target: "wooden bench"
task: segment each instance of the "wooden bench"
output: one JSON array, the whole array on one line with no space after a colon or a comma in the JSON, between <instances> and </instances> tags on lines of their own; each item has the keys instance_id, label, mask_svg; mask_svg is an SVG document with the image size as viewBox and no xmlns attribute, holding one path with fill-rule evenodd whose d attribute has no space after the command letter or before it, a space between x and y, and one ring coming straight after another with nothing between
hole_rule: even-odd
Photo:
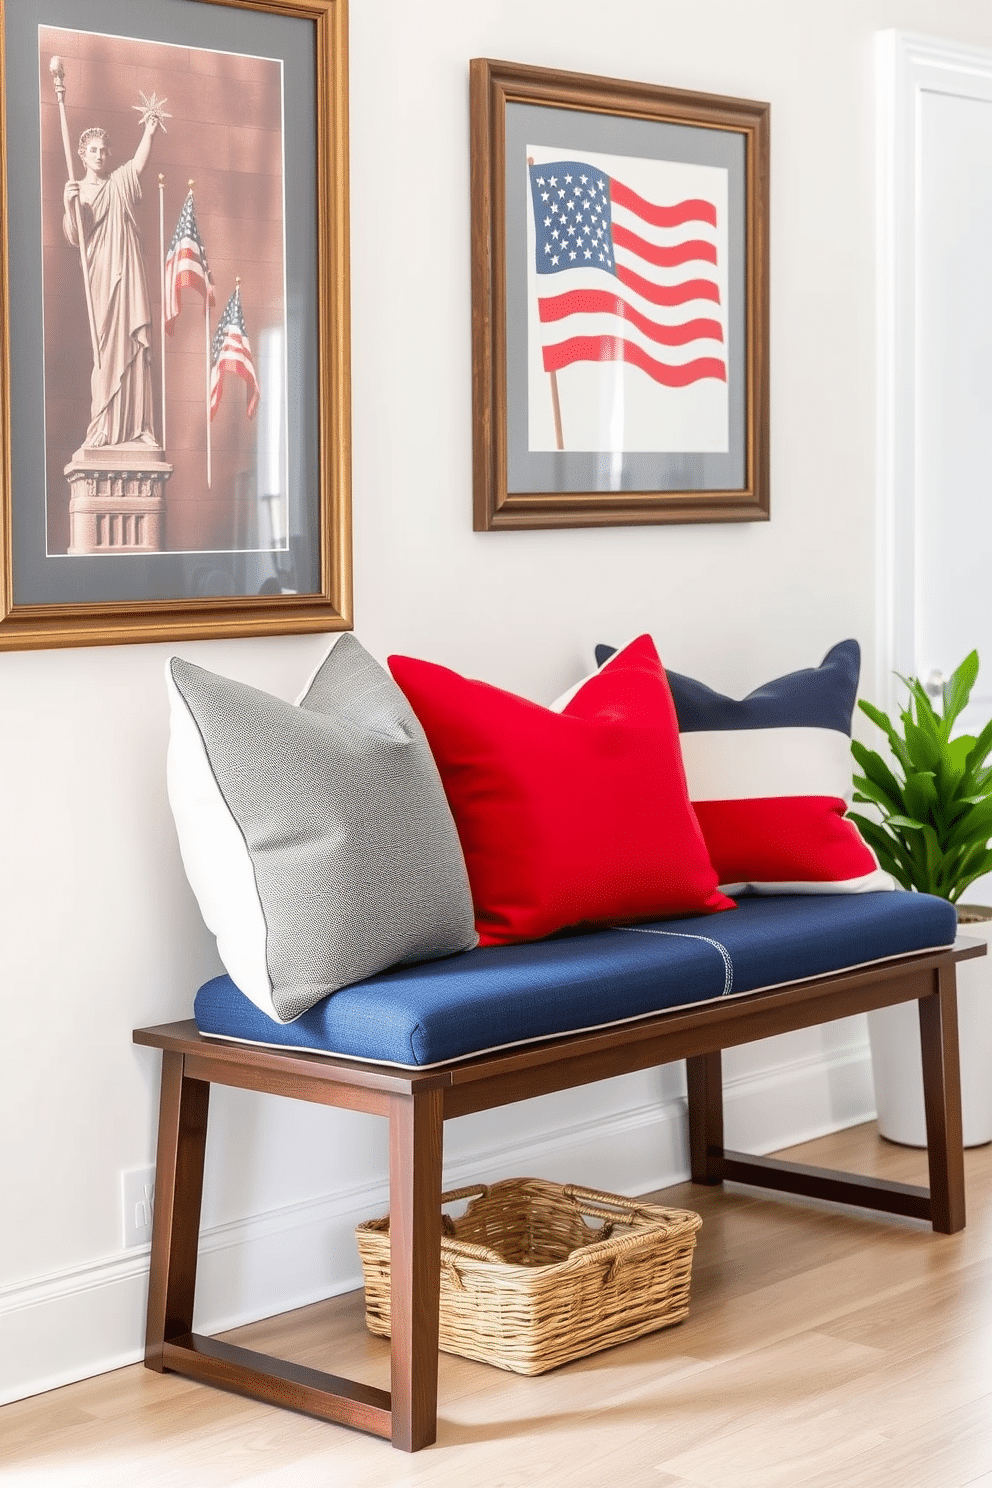
<instances>
[{"instance_id":1,"label":"wooden bench","mask_svg":"<svg viewBox=\"0 0 992 1488\"><path fill-rule=\"evenodd\" d=\"M604 1030L574 1034L421 1071L203 1038L192 1020L134 1031L134 1041L163 1050L155 1204L144 1363L267 1402L378 1434L403 1451L417 1451L436 1440L438 1323L443 1129L444 1120L685 1058L687 1066L692 1180L701 1183L737 1182L926 1220L940 1233L956 1233L966 1224L954 963L986 952L983 943L960 940L948 949L899 956L872 966L660 1014ZM391 1391L387 1392L193 1333L192 1327L209 1091L213 1082L379 1115L389 1120L390 1247L392 1296ZM927 1188L808 1167L725 1150L723 1136L721 1050L911 999L919 1002L930 1182Z\"/></svg>"}]
</instances>

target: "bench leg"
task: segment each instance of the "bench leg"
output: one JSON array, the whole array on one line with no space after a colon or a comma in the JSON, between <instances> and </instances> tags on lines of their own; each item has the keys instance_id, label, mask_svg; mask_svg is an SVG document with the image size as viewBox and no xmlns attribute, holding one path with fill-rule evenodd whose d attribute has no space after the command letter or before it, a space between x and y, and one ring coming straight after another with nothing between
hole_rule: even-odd
<instances>
[{"instance_id":1,"label":"bench leg","mask_svg":"<svg viewBox=\"0 0 992 1488\"><path fill-rule=\"evenodd\" d=\"M390 1101L389 1130L390 1166L391 1373L392 1446L413 1453L436 1441L440 1275L443 1094L440 1087L409 1096L393 1096Z\"/></svg>"},{"instance_id":2,"label":"bench leg","mask_svg":"<svg viewBox=\"0 0 992 1488\"><path fill-rule=\"evenodd\" d=\"M965 1194L955 967L951 965L934 972L935 989L932 994L919 1000L919 1012L933 1230L942 1233L956 1233L965 1227Z\"/></svg>"},{"instance_id":3,"label":"bench leg","mask_svg":"<svg viewBox=\"0 0 992 1488\"><path fill-rule=\"evenodd\" d=\"M270 1404L284 1407L388 1437L392 1425L389 1392L260 1353L225 1341L193 1333L192 1327L210 1082L184 1076L184 1055L165 1049L163 1057L155 1204L150 1270L145 1357L146 1366L159 1372L169 1371Z\"/></svg>"},{"instance_id":4,"label":"bench leg","mask_svg":"<svg viewBox=\"0 0 992 1488\"><path fill-rule=\"evenodd\" d=\"M163 1058L155 1189L155 1205L151 1251L145 1353L145 1366L163 1373L163 1347L166 1341L191 1332L192 1327L209 1091L209 1083L184 1077L184 1055L164 1050Z\"/></svg>"},{"instance_id":5,"label":"bench leg","mask_svg":"<svg viewBox=\"0 0 992 1488\"><path fill-rule=\"evenodd\" d=\"M956 1233L965 1227L965 1199L955 971L952 963L933 972L933 992L919 999L919 1011L930 1182L929 1189L725 1150L724 1141L720 1052L686 1058L691 1172L693 1182L712 1185L727 1180L928 1219L937 1233Z\"/></svg>"},{"instance_id":6,"label":"bench leg","mask_svg":"<svg viewBox=\"0 0 992 1488\"><path fill-rule=\"evenodd\" d=\"M693 1182L711 1185L720 1183L723 1178L723 1161L724 1141L721 1055L719 1051L686 1058L691 1174Z\"/></svg>"}]
</instances>

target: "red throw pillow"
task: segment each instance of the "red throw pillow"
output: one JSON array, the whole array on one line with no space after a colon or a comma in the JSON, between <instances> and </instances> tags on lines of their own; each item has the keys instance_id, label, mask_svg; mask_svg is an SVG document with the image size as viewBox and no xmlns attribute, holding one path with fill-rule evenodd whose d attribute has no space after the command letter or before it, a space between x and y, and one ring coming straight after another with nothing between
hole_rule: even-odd
<instances>
[{"instance_id":1,"label":"red throw pillow","mask_svg":"<svg viewBox=\"0 0 992 1488\"><path fill-rule=\"evenodd\" d=\"M424 727L444 784L465 855L481 945L496 945L540 938L567 927L732 909L733 901L722 895L687 793L673 702L654 643L646 635L595 678L559 713L431 663L400 656L388 658L390 670Z\"/></svg>"}]
</instances>

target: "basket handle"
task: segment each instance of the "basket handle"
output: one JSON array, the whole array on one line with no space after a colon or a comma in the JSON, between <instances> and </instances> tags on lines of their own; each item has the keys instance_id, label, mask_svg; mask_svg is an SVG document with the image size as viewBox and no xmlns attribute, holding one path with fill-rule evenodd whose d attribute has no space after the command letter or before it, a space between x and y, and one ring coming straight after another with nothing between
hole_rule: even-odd
<instances>
[{"instance_id":1,"label":"basket handle","mask_svg":"<svg viewBox=\"0 0 992 1488\"><path fill-rule=\"evenodd\" d=\"M459 1240L453 1237L446 1237L446 1243L442 1257L442 1265L449 1264L457 1272L457 1267L454 1267L452 1257L460 1257L502 1266L506 1265L505 1258L495 1251L485 1246Z\"/></svg>"},{"instance_id":2,"label":"basket handle","mask_svg":"<svg viewBox=\"0 0 992 1488\"><path fill-rule=\"evenodd\" d=\"M630 1224L638 1217L647 1217L642 1207L635 1202L624 1197L585 1188L579 1185L566 1185L563 1189L563 1196L576 1200L581 1211L602 1219L623 1224Z\"/></svg>"},{"instance_id":3,"label":"basket handle","mask_svg":"<svg viewBox=\"0 0 992 1488\"><path fill-rule=\"evenodd\" d=\"M502 1264L502 1257L490 1248L456 1239L455 1225L448 1216L442 1214L442 1232L446 1245L447 1255L442 1255L442 1264L450 1273L455 1284L462 1290L461 1275L451 1258L452 1253L471 1259L491 1263ZM487 1184L477 1184L442 1193L441 1206L465 1198L485 1197L490 1190Z\"/></svg>"},{"instance_id":4,"label":"basket handle","mask_svg":"<svg viewBox=\"0 0 992 1488\"><path fill-rule=\"evenodd\" d=\"M441 1206L457 1201L463 1198L485 1197L490 1192L487 1184L477 1184L441 1193Z\"/></svg>"}]
</instances>

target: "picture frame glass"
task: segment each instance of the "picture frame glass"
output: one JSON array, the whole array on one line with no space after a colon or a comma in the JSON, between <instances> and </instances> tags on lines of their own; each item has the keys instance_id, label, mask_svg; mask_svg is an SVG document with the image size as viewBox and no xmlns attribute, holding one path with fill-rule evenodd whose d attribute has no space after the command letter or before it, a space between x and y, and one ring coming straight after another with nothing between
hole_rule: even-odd
<instances>
[{"instance_id":1,"label":"picture frame glass","mask_svg":"<svg viewBox=\"0 0 992 1488\"><path fill-rule=\"evenodd\" d=\"M505 116L507 493L740 491L747 482L746 187L745 139L738 131L508 101Z\"/></svg>"}]
</instances>

